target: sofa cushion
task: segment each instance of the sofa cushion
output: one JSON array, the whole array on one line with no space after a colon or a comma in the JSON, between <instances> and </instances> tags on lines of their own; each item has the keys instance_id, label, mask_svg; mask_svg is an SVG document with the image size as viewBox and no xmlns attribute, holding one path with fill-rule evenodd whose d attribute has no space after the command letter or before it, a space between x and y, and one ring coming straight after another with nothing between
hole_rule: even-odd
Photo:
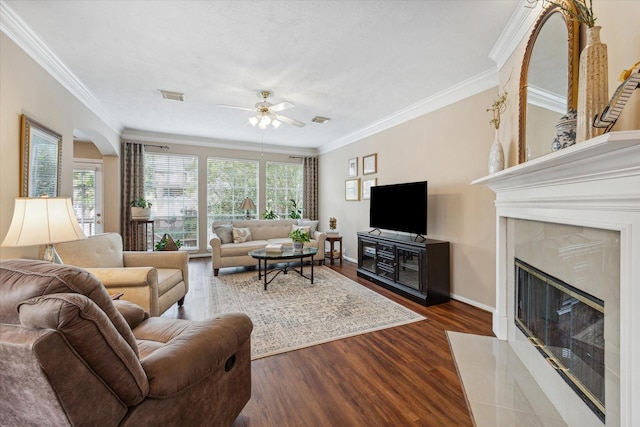
<instances>
[{"instance_id":1,"label":"sofa cushion","mask_svg":"<svg viewBox=\"0 0 640 427\"><path fill-rule=\"evenodd\" d=\"M232 232L233 226L230 224L221 224L213 227L213 231L217 234L220 239L222 244L229 243L233 243L233 236Z\"/></svg>"},{"instance_id":2,"label":"sofa cushion","mask_svg":"<svg viewBox=\"0 0 640 427\"><path fill-rule=\"evenodd\" d=\"M85 239L68 242L56 243L56 250L64 264L73 265L83 268L119 268L124 267L123 254L123 244L122 237L117 233L105 233L92 236Z\"/></svg>"},{"instance_id":3,"label":"sofa cushion","mask_svg":"<svg viewBox=\"0 0 640 427\"><path fill-rule=\"evenodd\" d=\"M248 228L239 228L233 227L232 229L233 239L233 243L237 244L238 243L242 243L247 242L252 240L251 234L251 230Z\"/></svg>"},{"instance_id":4,"label":"sofa cushion","mask_svg":"<svg viewBox=\"0 0 640 427\"><path fill-rule=\"evenodd\" d=\"M29 299L19 305L20 324L34 328L59 330L75 350L126 405L131 406L141 402L149 392L149 384L146 375L136 354L118 332L105 314L95 303L85 296L77 293L57 293Z\"/></svg>"},{"instance_id":5,"label":"sofa cushion","mask_svg":"<svg viewBox=\"0 0 640 427\"><path fill-rule=\"evenodd\" d=\"M181 269L169 269L157 268L158 278L158 292L159 296L164 294L178 284L183 280L182 273Z\"/></svg>"},{"instance_id":6,"label":"sofa cushion","mask_svg":"<svg viewBox=\"0 0 640 427\"><path fill-rule=\"evenodd\" d=\"M243 256L247 256L249 251L256 249L262 249L269 243L264 240L254 240L256 241L251 241L237 244L233 243L221 245L221 255L224 257Z\"/></svg>"},{"instance_id":7,"label":"sofa cushion","mask_svg":"<svg viewBox=\"0 0 640 427\"><path fill-rule=\"evenodd\" d=\"M317 230L319 221L318 220L300 219L298 221L298 225L301 226L308 226L310 229L310 234L313 235Z\"/></svg>"}]
</instances>

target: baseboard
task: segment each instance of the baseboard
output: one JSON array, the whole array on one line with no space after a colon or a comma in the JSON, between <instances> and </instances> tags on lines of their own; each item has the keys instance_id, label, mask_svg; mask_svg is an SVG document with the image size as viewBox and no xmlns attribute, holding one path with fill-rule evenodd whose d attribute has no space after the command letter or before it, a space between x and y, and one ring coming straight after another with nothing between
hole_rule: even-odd
<instances>
[{"instance_id":1,"label":"baseboard","mask_svg":"<svg viewBox=\"0 0 640 427\"><path fill-rule=\"evenodd\" d=\"M461 296L456 294L451 294L451 298L456 300L462 302L491 313L493 314L495 312L495 308L478 302Z\"/></svg>"}]
</instances>

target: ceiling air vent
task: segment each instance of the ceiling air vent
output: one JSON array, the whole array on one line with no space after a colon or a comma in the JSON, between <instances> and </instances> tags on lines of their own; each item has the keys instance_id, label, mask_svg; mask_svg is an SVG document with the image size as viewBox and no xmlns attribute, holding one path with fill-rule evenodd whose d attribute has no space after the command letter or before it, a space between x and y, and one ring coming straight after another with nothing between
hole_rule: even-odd
<instances>
[{"instance_id":1,"label":"ceiling air vent","mask_svg":"<svg viewBox=\"0 0 640 427\"><path fill-rule=\"evenodd\" d=\"M184 101L184 93L169 91L163 90L159 90L162 96L162 98L177 101Z\"/></svg>"},{"instance_id":2,"label":"ceiling air vent","mask_svg":"<svg viewBox=\"0 0 640 427\"><path fill-rule=\"evenodd\" d=\"M331 119L329 118L328 118L320 116L315 116L311 121L315 123L323 124L329 121Z\"/></svg>"}]
</instances>

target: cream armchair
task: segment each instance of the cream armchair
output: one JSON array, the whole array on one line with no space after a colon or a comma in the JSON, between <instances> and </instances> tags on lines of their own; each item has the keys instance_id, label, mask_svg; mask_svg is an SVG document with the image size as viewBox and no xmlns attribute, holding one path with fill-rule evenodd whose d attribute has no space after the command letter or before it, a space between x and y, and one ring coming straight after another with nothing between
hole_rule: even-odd
<instances>
[{"instance_id":1,"label":"cream armchair","mask_svg":"<svg viewBox=\"0 0 640 427\"><path fill-rule=\"evenodd\" d=\"M188 291L188 256L187 252L171 251L149 252L135 252L123 251L122 237L116 233L105 233L82 240L56 244L56 249L63 263L83 268L97 276L110 293L123 293L122 299L135 303L154 316L159 316L175 303L181 306Z\"/></svg>"}]
</instances>

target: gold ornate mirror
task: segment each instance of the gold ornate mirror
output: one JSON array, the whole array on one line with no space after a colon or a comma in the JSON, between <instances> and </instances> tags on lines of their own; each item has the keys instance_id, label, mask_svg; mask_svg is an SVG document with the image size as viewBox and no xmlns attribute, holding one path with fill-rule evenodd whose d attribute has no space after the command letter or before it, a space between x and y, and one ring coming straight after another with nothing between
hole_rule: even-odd
<instances>
[{"instance_id":1,"label":"gold ornate mirror","mask_svg":"<svg viewBox=\"0 0 640 427\"><path fill-rule=\"evenodd\" d=\"M21 123L21 184L20 193L21 197L39 197L45 195L52 197L58 197L61 179L61 154L62 136L22 114Z\"/></svg>"},{"instance_id":2,"label":"gold ornate mirror","mask_svg":"<svg viewBox=\"0 0 640 427\"><path fill-rule=\"evenodd\" d=\"M560 118L570 109L576 109L577 97L579 23L571 18L557 5L549 4L539 15L527 44L521 69L519 101L519 129L518 162L522 163L551 152L556 132L555 126Z\"/></svg>"}]
</instances>

